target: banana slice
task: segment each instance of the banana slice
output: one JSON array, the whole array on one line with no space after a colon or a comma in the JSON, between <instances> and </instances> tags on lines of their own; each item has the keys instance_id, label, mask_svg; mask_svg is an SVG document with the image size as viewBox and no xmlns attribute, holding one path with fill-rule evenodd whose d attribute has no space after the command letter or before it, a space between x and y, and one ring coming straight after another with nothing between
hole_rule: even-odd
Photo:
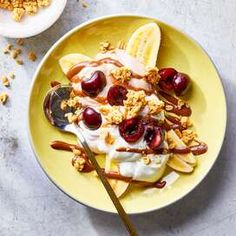
<instances>
[{"instance_id":1,"label":"banana slice","mask_svg":"<svg viewBox=\"0 0 236 236\"><path fill-rule=\"evenodd\" d=\"M139 28L133 33L128 42L126 50L128 54L132 56L137 58L140 62L144 64L146 68L151 67L151 68L156 66L157 57L160 45L161 37L161 32L159 26L155 23L150 23L145 25L144 25Z\"/></svg>"},{"instance_id":2,"label":"banana slice","mask_svg":"<svg viewBox=\"0 0 236 236\"><path fill-rule=\"evenodd\" d=\"M70 68L78 63L85 61L90 61L91 59L91 58L85 55L77 53L73 53L75 54L69 54L62 57L59 61L59 63L64 74L68 74L67 73L70 69Z\"/></svg>"},{"instance_id":3,"label":"banana slice","mask_svg":"<svg viewBox=\"0 0 236 236\"><path fill-rule=\"evenodd\" d=\"M172 155L168 161L167 164L168 166L177 171L185 173L191 173L193 171L193 167L190 165L186 163L186 162L179 158L180 157L176 155Z\"/></svg>"},{"instance_id":4,"label":"banana slice","mask_svg":"<svg viewBox=\"0 0 236 236\"><path fill-rule=\"evenodd\" d=\"M185 162L190 164L194 166L198 163L197 162L196 159L192 153L187 153L189 154L175 154L177 157ZM181 140L175 132L174 130L169 130L167 134L169 138L170 137L176 144L176 146L177 148L186 147L185 143Z\"/></svg>"},{"instance_id":5,"label":"banana slice","mask_svg":"<svg viewBox=\"0 0 236 236\"><path fill-rule=\"evenodd\" d=\"M110 184L115 193L118 198L122 197L126 192L131 183L120 180L112 179L108 179L108 181ZM115 171L119 170L118 169L117 165L114 165L111 161L111 160L107 155L105 163L105 172L107 172L111 170Z\"/></svg>"}]
</instances>

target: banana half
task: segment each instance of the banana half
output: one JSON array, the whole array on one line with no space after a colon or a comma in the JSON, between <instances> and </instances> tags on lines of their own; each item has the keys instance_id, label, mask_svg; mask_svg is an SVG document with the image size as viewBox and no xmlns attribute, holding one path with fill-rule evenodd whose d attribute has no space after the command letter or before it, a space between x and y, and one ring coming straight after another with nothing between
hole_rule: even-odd
<instances>
[{"instance_id":1,"label":"banana half","mask_svg":"<svg viewBox=\"0 0 236 236\"><path fill-rule=\"evenodd\" d=\"M145 25L144 25L139 28L133 33L128 42L126 50L128 54L136 58L142 63L144 64L146 68L152 68L156 66L156 63L159 49L161 40L161 32L159 26L155 23L150 23Z\"/></svg>"},{"instance_id":2,"label":"banana half","mask_svg":"<svg viewBox=\"0 0 236 236\"><path fill-rule=\"evenodd\" d=\"M197 161L195 157L192 153L187 153L189 154L182 154L180 155L176 154L171 157L167 163L168 166L177 171L185 173L189 173L193 171L194 169L194 167L197 163ZM169 132L168 130L167 136L169 136L176 144L176 146L177 148L186 147L186 145L184 143L178 136L175 132L174 130L170 130Z\"/></svg>"},{"instance_id":3,"label":"banana half","mask_svg":"<svg viewBox=\"0 0 236 236\"><path fill-rule=\"evenodd\" d=\"M91 58L85 55L77 53L72 53L74 54L69 54L62 57L59 61L60 66L64 74L68 74L67 73L72 67L73 66L81 62L86 61L90 61L91 59Z\"/></svg>"}]
</instances>

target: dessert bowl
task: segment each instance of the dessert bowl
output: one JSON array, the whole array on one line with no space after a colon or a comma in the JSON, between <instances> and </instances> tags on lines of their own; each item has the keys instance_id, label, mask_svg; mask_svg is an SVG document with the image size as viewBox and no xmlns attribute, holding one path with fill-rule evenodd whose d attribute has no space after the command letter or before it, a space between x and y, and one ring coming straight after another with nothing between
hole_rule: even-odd
<instances>
[{"instance_id":1,"label":"dessert bowl","mask_svg":"<svg viewBox=\"0 0 236 236\"><path fill-rule=\"evenodd\" d=\"M42 105L46 94L50 87L50 81L56 80L66 85L68 82L59 65L58 61L64 56L71 53L81 53L93 58L98 53L99 43L103 41L108 41L115 45L120 40L128 41L133 32L139 27L149 23L155 23L160 27L162 37L157 62L157 68L173 67L188 74L191 78L192 82L191 90L187 95L188 102L192 109L192 120L199 137L207 143L208 147L208 151L204 155L197 157L198 164L194 171L190 174L179 174L180 176L174 183L169 186L162 189L153 188L149 189L138 188L134 187L129 193L120 199L127 213L141 213L159 209L172 203L183 197L193 189L204 178L211 168L217 157L223 141L226 122L226 108L224 92L219 77L215 68L211 61L204 51L190 38L172 27L165 24L155 19L138 16L120 15L100 18L81 25L72 30L64 36L51 48L42 61L35 74L30 95L29 106L29 134L32 146L39 162L43 169L51 180L62 190L74 199L88 206L108 212L116 212L100 182L92 173L85 173L81 174L76 171L71 164L71 153L55 151L49 147L50 142L56 139L65 141L69 143L76 143L76 139L72 136L63 134L49 125L44 116ZM215 110L215 99L217 95L217 100L218 108ZM104 158L98 155L98 160L102 163Z\"/></svg>"},{"instance_id":2,"label":"dessert bowl","mask_svg":"<svg viewBox=\"0 0 236 236\"><path fill-rule=\"evenodd\" d=\"M56 1L52 1L50 5L47 7L38 10L37 14L32 15L30 16L26 16L19 22L14 21L11 16L11 12L8 11L4 9L0 9L0 35L11 38L25 38L29 37L34 36L46 30L56 22L61 15L66 5L67 1L68 0L58 0Z\"/></svg>"}]
</instances>

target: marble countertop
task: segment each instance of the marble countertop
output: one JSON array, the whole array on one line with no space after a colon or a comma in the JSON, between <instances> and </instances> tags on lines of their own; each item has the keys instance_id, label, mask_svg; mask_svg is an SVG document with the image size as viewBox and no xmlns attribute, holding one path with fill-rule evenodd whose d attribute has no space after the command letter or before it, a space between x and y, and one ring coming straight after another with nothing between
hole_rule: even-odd
<instances>
[{"instance_id":1,"label":"marble countertop","mask_svg":"<svg viewBox=\"0 0 236 236\"><path fill-rule=\"evenodd\" d=\"M184 31L197 40L211 56L219 71L225 88L228 106L228 125L225 140L218 160L207 178L192 192L182 200L162 210L142 215L132 216L132 219L137 227L140 235L179 235L183 236L194 235L234 235L236 228L236 173L235 169L236 163L236 130L235 126L236 112L236 68L235 64L236 58L236 0L206 0L202 1L194 0L190 1L184 0L142 0L137 4L132 0L86 0L89 8L84 8L75 0L69 0L63 14L56 24L40 35L27 39L23 56L26 62L27 51L33 50L37 52L38 58L37 62L29 62L22 66L17 66L14 61L0 52L0 76L10 71L15 71L16 77L8 91L11 97L9 103L5 106L0 106L0 236L19 235L29 236L36 235L40 236L51 235L126 235L117 216L89 209L77 203L58 190L46 177L35 160L28 141L26 119L28 90L35 70L40 60L54 42L70 29L85 21L102 15L118 13L138 13L158 18ZM8 42L13 43L14 39L0 38L0 48L4 47ZM0 84L0 91L6 90Z\"/></svg>"}]
</instances>

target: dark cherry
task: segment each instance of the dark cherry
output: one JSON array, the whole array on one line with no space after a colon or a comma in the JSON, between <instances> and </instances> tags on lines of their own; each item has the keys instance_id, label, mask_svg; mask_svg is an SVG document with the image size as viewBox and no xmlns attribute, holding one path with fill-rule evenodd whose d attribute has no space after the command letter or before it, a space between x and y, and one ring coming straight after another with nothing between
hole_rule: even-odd
<instances>
[{"instance_id":1,"label":"dark cherry","mask_svg":"<svg viewBox=\"0 0 236 236\"><path fill-rule=\"evenodd\" d=\"M178 96L183 95L187 90L189 86L190 79L189 79L188 75L187 75L183 73L178 73L174 76L173 81L173 85L175 93Z\"/></svg>"},{"instance_id":2,"label":"dark cherry","mask_svg":"<svg viewBox=\"0 0 236 236\"><path fill-rule=\"evenodd\" d=\"M93 108L87 107L83 112L82 117L85 124L88 128L93 129L97 129L101 126L102 122L102 119L101 114L94 110Z\"/></svg>"},{"instance_id":3,"label":"dark cherry","mask_svg":"<svg viewBox=\"0 0 236 236\"><path fill-rule=\"evenodd\" d=\"M133 118L132 118L124 120L123 122L119 124L119 130L120 134L124 139L125 141L129 143L133 143L139 140L142 136L144 132L144 126L140 119L137 117Z\"/></svg>"},{"instance_id":4,"label":"dark cherry","mask_svg":"<svg viewBox=\"0 0 236 236\"><path fill-rule=\"evenodd\" d=\"M91 76L90 78L81 82L81 87L83 92L87 95L91 97L96 97L103 89L106 85L106 79L105 74L101 71L95 71Z\"/></svg>"},{"instance_id":5,"label":"dark cherry","mask_svg":"<svg viewBox=\"0 0 236 236\"><path fill-rule=\"evenodd\" d=\"M117 106L121 105L125 105L123 103L123 101L128 97L126 96L128 92L126 88L122 86L118 85L115 85L111 87L110 88L107 95L107 99L109 104L113 106L113 105Z\"/></svg>"},{"instance_id":6,"label":"dark cherry","mask_svg":"<svg viewBox=\"0 0 236 236\"><path fill-rule=\"evenodd\" d=\"M173 68L164 68L160 70L159 69L160 80L158 84L161 90L162 89L164 91L168 92L173 90L173 86L172 82L174 77L177 73L177 71Z\"/></svg>"},{"instance_id":7,"label":"dark cherry","mask_svg":"<svg viewBox=\"0 0 236 236\"><path fill-rule=\"evenodd\" d=\"M155 150L157 150L163 142L164 138L163 130L159 127L149 126L147 126L146 131L144 138L148 145L150 149Z\"/></svg>"}]
</instances>

